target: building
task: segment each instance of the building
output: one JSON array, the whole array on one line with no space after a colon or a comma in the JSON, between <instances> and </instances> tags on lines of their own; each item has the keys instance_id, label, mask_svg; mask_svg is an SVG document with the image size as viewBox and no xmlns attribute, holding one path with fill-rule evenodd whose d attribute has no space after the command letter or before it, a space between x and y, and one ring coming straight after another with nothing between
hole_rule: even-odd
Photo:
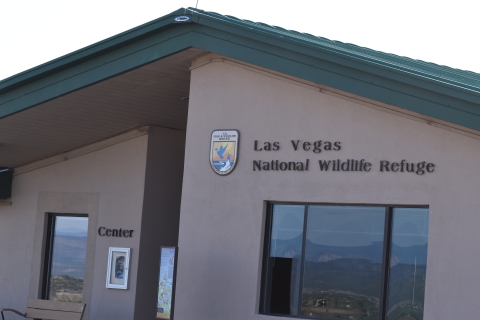
<instances>
[{"instance_id":1,"label":"building","mask_svg":"<svg viewBox=\"0 0 480 320\"><path fill-rule=\"evenodd\" d=\"M286 319L290 317L332 319L477 319L476 301L479 230L480 75L397 56L292 31L190 8L178 11L0 82L0 166L14 169L11 193L0 204L0 306L24 310L29 297L87 302L86 319L153 319L168 312L168 291L158 294L163 276L159 280L161 247L177 247L173 310L175 319ZM2 171L6 182L11 171Z\"/></svg>"}]
</instances>

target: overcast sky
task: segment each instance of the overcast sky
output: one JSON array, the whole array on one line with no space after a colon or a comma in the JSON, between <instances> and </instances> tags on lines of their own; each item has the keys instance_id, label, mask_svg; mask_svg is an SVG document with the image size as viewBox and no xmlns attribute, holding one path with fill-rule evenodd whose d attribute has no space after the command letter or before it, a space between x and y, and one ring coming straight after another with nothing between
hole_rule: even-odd
<instances>
[{"instance_id":1,"label":"overcast sky","mask_svg":"<svg viewBox=\"0 0 480 320\"><path fill-rule=\"evenodd\" d=\"M198 0L198 8L279 26L377 50L480 73L480 43L478 34L479 10L474 1L412 1L408 0L396 1L358 0L314 1L298 0L292 1L246 0L240 1ZM195 7L197 0L155 0L115 0L62 0L0 0L0 79L3 79L164 15L182 7Z\"/></svg>"}]
</instances>

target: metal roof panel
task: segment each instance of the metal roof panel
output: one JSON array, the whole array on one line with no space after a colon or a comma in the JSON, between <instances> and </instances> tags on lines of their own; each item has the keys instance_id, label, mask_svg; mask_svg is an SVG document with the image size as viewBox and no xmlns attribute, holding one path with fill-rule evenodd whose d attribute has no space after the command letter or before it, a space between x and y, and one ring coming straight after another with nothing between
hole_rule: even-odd
<instances>
[{"instance_id":1,"label":"metal roof panel","mask_svg":"<svg viewBox=\"0 0 480 320\"><path fill-rule=\"evenodd\" d=\"M242 27L255 30L275 36L305 44L311 45L319 49L329 50L344 55L358 59L392 68L450 84L467 89L480 92L480 74L470 71L462 70L397 55L378 51L352 44L331 40L326 38L313 35L266 24L261 22L255 22L248 20L243 20L233 16L220 14L215 12L209 12L192 8L188 8L188 10L205 17L216 19Z\"/></svg>"}]
</instances>

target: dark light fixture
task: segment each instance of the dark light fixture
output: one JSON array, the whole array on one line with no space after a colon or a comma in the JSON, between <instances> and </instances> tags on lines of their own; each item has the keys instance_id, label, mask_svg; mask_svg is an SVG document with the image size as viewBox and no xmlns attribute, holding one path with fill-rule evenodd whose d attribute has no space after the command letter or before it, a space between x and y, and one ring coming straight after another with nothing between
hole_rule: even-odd
<instances>
[{"instance_id":1,"label":"dark light fixture","mask_svg":"<svg viewBox=\"0 0 480 320\"><path fill-rule=\"evenodd\" d=\"M4 167L0 167L0 200L8 199L11 198L12 185L13 175L13 169Z\"/></svg>"}]
</instances>

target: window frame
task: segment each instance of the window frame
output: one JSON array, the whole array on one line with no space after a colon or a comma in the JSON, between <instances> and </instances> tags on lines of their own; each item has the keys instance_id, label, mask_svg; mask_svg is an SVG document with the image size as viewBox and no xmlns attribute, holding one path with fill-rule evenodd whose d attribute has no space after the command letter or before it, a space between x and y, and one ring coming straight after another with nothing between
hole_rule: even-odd
<instances>
[{"instance_id":1,"label":"window frame","mask_svg":"<svg viewBox=\"0 0 480 320\"><path fill-rule=\"evenodd\" d=\"M45 249L43 257L43 273L41 277L41 299L49 300L50 286L50 278L52 265L53 251L54 236L56 217L84 217L89 218L89 214L79 214L57 213L51 213L47 213L45 244ZM87 242L88 244L88 237Z\"/></svg>"},{"instance_id":2,"label":"window frame","mask_svg":"<svg viewBox=\"0 0 480 320\"><path fill-rule=\"evenodd\" d=\"M332 318L316 318L304 316L282 314L268 313L266 311L269 304L269 298L268 289L271 285L268 280L268 273L269 269L267 265L268 259L270 257L271 239L273 224L273 209L275 205L300 205L304 206L304 219L301 262L300 271L300 283L299 294L303 293L303 282L305 266L305 258L308 216L308 210L309 206L322 205L331 206L368 207L381 207L385 208L384 242L382 258L382 271L379 316L379 320L386 320L388 289L389 279L390 263L386 263L389 259L391 254L393 215L394 209L403 208L429 209L429 205L402 205L380 204L331 203L312 203L277 201L267 201L266 204L263 247L261 277L259 314L271 316L278 316L287 318L304 319L329 320L335 320ZM299 310L301 310L302 300L300 297L299 302Z\"/></svg>"}]
</instances>

